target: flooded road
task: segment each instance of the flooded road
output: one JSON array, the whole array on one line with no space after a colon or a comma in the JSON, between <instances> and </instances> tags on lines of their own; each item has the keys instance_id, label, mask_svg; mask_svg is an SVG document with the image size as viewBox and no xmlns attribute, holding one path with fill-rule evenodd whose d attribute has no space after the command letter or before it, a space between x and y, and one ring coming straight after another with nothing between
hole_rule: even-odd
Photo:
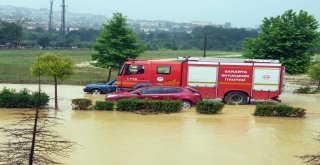
<instances>
[{"instance_id":1,"label":"flooded road","mask_svg":"<svg viewBox=\"0 0 320 165\"><path fill-rule=\"evenodd\" d=\"M174 114L150 115L141 115L125 112L71 111L71 99L84 97L96 100L103 100L104 96L97 96L84 94L81 86L60 86L60 104L61 112L56 112L64 118L64 122L56 128L59 133L67 139L80 144L68 159L63 160L66 164L75 165L154 165L192 165L196 164L207 165L217 164L230 165L236 164L253 165L303 164L301 159L295 157L307 154L315 154L320 152L320 142L313 139L320 133L320 95L307 95L283 94L281 98L285 104L306 108L308 113L304 119L290 118L256 117L252 116L255 106L251 105L238 106L234 105L226 105L221 114L215 115L200 115L193 109ZM0 126L8 122L12 110L0 110ZM0 84L0 89L4 87L20 89L25 88L36 90L37 85L22 85ZM42 88L53 97L53 86L43 84ZM49 105L54 105L52 100Z\"/></svg>"}]
</instances>

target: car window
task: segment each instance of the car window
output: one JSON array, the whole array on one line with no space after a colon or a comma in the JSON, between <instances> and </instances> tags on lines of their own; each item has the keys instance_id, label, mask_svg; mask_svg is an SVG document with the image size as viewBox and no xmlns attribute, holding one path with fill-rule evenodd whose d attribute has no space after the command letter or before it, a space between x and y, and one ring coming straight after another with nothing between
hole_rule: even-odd
<instances>
[{"instance_id":1,"label":"car window","mask_svg":"<svg viewBox=\"0 0 320 165\"><path fill-rule=\"evenodd\" d=\"M162 93L162 88L149 88L141 90L141 94L158 94Z\"/></svg>"},{"instance_id":2,"label":"car window","mask_svg":"<svg viewBox=\"0 0 320 165\"><path fill-rule=\"evenodd\" d=\"M179 88L164 88L163 91L163 93L178 93L183 92L183 89Z\"/></svg>"},{"instance_id":3,"label":"car window","mask_svg":"<svg viewBox=\"0 0 320 165\"><path fill-rule=\"evenodd\" d=\"M198 93L200 92L192 88L189 88L187 89L193 93Z\"/></svg>"}]
</instances>

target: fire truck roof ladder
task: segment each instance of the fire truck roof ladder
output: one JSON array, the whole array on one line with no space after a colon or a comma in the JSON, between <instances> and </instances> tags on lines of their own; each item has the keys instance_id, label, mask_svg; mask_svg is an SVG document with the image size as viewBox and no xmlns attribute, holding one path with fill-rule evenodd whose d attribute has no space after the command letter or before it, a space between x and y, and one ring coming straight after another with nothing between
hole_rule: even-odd
<instances>
[{"instance_id":1,"label":"fire truck roof ladder","mask_svg":"<svg viewBox=\"0 0 320 165\"><path fill-rule=\"evenodd\" d=\"M279 62L279 60L262 59L240 59L224 58L212 58L208 57L204 58L200 57L192 57L188 58L189 61L210 62L219 62L236 63L271 63L278 64ZM184 57L179 57L176 59L185 60L187 59Z\"/></svg>"}]
</instances>

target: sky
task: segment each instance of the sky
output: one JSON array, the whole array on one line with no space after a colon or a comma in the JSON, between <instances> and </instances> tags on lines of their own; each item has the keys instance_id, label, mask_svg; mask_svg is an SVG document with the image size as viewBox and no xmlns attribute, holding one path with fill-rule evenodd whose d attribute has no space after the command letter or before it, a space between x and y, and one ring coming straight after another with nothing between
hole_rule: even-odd
<instances>
[{"instance_id":1,"label":"sky","mask_svg":"<svg viewBox=\"0 0 320 165\"><path fill-rule=\"evenodd\" d=\"M295 11L304 10L311 14L320 22L320 0L195 0L126 0L65 0L67 5L67 11L75 13L87 13L104 15L111 18L112 14L119 11L131 19L154 20L165 20L179 22L187 22L198 21L211 22L215 24L223 24L230 21L233 27L247 27L256 28L262 23L263 18L280 15L285 11L291 9ZM50 0L0 0L0 5L10 5L37 9L40 8L49 8ZM54 11L60 11L62 0L54 0Z\"/></svg>"}]
</instances>

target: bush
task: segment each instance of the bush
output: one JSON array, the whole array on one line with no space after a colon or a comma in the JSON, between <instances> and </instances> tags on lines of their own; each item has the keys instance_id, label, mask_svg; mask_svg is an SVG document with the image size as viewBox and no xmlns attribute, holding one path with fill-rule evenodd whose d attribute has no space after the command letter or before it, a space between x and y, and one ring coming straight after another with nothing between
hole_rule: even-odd
<instances>
[{"instance_id":1,"label":"bush","mask_svg":"<svg viewBox=\"0 0 320 165\"><path fill-rule=\"evenodd\" d=\"M145 104L147 109L158 111L163 111L167 113L177 112L181 111L182 105L182 101L170 100L147 100Z\"/></svg>"},{"instance_id":2,"label":"bush","mask_svg":"<svg viewBox=\"0 0 320 165\"><path fill-rule=\"evenodd\" d=\"M274 116L275 114L274 105L270 105L258 104L256 107L256 109L254 113L255 116Z\"/></svg>"},{"instance_id":3,"label":"bush","mask_svg":"<svg viewBox=\"0 0 320 165\"><path fill-rule=\"evenodd\" d=\"M299 108L294 108L292 114L294 117L304 117L306 113L306 109L301 108L297 107Z\"/></svg>"},{"instance_id":4,"label":"bush","mask_svg":"<svg viewBox=\"0 0 320 165\"><path fill-rule=\"evenodd\" d=\"M295 90L294 93L307 94L315 94L320 92L318 89L314 89L308 86L304 86L306 87L301 87Z\"/></svg>"},{"instance_id":5,"label":"bush","mask_svg":"<svg viewBox=\"0 0 320 165\"><path fill-rule=\"evenodd\" d=\"M216 114L222 111L223 106L224 108L224 103L220 102L216 102L205 100L200 102L199 102L197 106L196 107L196 111L202 114Z\"/></svg>"},{"instance_id":6,"label":"bush","mask_svg":"<svg viewBox=\"0 0 320 165\"><path fill-rule=\"evenodd\" d=\"M42 107L46 107L44 106L48 105L48 103L50 99L48 95L46 93L40 92L40 97L38 92L33 92L31 96L32 104L33 107L38 107L36 106Z\"/></svg>"},{"instance_id":7,"label":"bush","mask_svg":"<svg viewBox=\"0 0 320 165\"><path fill-rule=\"evenodd\" d=\"M135 111L143 108L139 106L142 106L140 105L139 104L139 99L121 99L117 101L117 107L116 109L120 111Z\"/></svg>"},{"instance_id":8,"label":"bush","mask_svg":"<svg viewBox=\"0 0 320 165\"><path fill-rule=\"evenodd\" d=\"M306 113L306 110L302 108L296 108L291 106L285 105L268 105L260 104L256 106L256 109L254 113L255 116L271 116L288 117L304 117Z\"/></svg>"},{"instance_id":9,"label":"bush","mask_svg":"<svg viewBox=\"0 0 320 165\"><path fill-rule=\"evenodd\" d=\"M0 91L0 107L3 108L34 108L38 106L39 94L36 92L31 93L28 89L23 89L18 92L15 91L17 90L4 88L4 89ZM42 107L46 106L48 104L49 100L49 96L45 93L41 93L40 96L40 102L39 106Z\"/></svg>"},{"instance_id":10,"label":"bush","mask_svg":"<svg viewBox=\"0 0 320 165\"><path fill-rule=\"evenodd\" d=\"M72 106L73 110L91 110L92 108L92 101L88 99L80 98L76 99L72 99Z\"/></svg>"},{"instance_id":11,"label":"bush","mask_svg":"<svg viewBox=\"0 0 320 165\"><path fill-rule=\"evenodd\" d=\"M117 110L122 111L134 111L143 110L160 112L164 112L168 113L177 112L181 111L182 106L182 102L181 101L171 100L159 100L141 99L119 99L117 103Z\"/></svg>"},{"instance_id":12,"label":"bush","mask_svg":"<svg viewBox=\"0 0 320 165\"><path fill-rule=\"evenodd\" d=\"M114 102L106 101L97 101L94 107L94 110L103 110L112 111L114 106Z\"/></svg>"}]
</instances>

